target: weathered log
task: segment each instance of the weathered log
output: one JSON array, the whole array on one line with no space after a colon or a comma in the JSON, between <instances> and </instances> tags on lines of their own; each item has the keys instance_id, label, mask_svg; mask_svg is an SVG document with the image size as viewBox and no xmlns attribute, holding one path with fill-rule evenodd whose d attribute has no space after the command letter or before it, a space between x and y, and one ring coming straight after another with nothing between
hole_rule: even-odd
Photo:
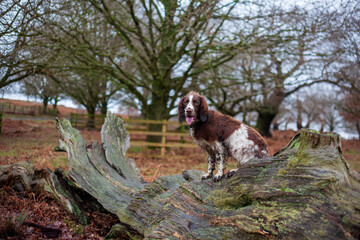
<instances>
[{"instance_id":1,"label":"weathered log","mask_svg":"<svg viewBox=\"0 0 360 240\"><path fill-rule=\"evenodd\" d=\"M109 113L102 128L102 145L94 143L87 147L79 132L71 127L69 122L64 119L58 120L57 125L69 156L69 169L68 176L79 186L100 202L105 209L117 215L123 225L117 229L123 236L144 238L216 239L238 238L245 239L279 238L316 239L355 239L360 237L360 182L355 172L351 170L342 155L339 134L321 134L308 130L303 130L281 151L272 157L251 161L240 168L233 177L215 183L211 180L200 181L202 172L191 170L180 175L160 177L149 184L143 181L135 164L130 158L126 158L125 154L129 146L129 136L124 127L123 121Z\"/></svg>"},{"instance_id":2,"label":"weathered log","mask_svg":"<svg viewBox=\"0 0 360 240\"><path fill-rule=\"evenodd\" d=\"M117 215L122 224L115 225L107 238L134 239L225 239L229 238L248 239L263 239L267 238L290 239L360 239L360 179L358 173L350 169L342 155L339 134L322 134L309 130L301 130L285 148L272 157L251 161L247 164L241 166L234 176L215 183L211 180L201 181L202 172L193 170L186 171L181 175L159 177L151 183L145 183L133 161L125 156L130 141L122 120L108 113L101 132L103 144L93 143L87 147L78 130L72 128L67 120L61 119L56 122L61 135L61 146L67 150L69 158L69 171L67 175L59 169L53 173L49 170L36 171L25 163L8 166L0 166L0 186L6 183L19 191L26 189L34 190L44 188L51 193L71 212L86 223L83 212L90 209L103 207L108 211Z\"/></svg>"}]
</instances>

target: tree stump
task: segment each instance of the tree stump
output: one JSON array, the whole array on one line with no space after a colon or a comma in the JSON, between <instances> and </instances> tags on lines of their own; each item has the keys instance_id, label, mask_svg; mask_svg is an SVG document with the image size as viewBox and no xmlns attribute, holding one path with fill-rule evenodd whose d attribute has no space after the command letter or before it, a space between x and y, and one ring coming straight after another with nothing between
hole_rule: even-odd
<instances>
[{"instance_id":1,"label":"tree stump","mask_svg":"<svg viewBox=\"0 0 360 240\"><path fill-rule=\"evenodd\" d=\"M213 183L212 179L201 181L202 171L189 170L180 175L160 177L149 184L143 180L133 160L124 156L129 146L129 137L122 120L108 113L101 132L103 144L93 143L87 147L78 130L74 129L66 119L57 120L57 126L61 135L61 146L65 148L69 157L69 171L66 179L74 191L68 191L70 197L79 190L84 191L108 211L117 215L121 223L114 227L108 237L117 237L123 239L264 239L272 238L283 239L360 239L360 181L358 173L350 169L342 155L339 134L322 134L309 130L301 130L286 147L272 157L251 161L241 166L234 176Z\"/></svg>"}]
</instances>

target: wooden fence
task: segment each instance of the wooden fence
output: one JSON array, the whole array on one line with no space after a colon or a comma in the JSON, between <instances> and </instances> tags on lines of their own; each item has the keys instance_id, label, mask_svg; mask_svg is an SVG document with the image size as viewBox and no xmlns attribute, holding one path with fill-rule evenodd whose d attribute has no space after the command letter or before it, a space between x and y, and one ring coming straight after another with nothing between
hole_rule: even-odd
<instances>
[{"instance_id":1,"label":"wooden fence","mask_svg":"<svg viewBox=\"0 0 360 240\"><path fill-rule=\"evenodd\" d=\"M87 122L90 115L91 114L84 114L74 113L70 113L70 121L73 127L78 128L85 127L87 126ZM106 115L95 114L94 119L94 123L96 127L101 127L104 122L105 116Z\"/></svg>"},{"instance_id":2,"label":"wooden fence","mask_svg":"<svg viewBox=\"0 0 360 240\"><path fill-rule=\"evenodd\" d=\"M37 111L36 112L38 106L22 106L14 105L6 103L0 103L0 112L2 112L4 114L8 114L31 115L35 115Z\"/></svg>"},{"instance_id":3,"label":"wooden fence","mask_svg":"<svg viewBox=\"0 0 360 240\"><path fill-rule=\"evenodd\" d=\"M197 146L192 143L192 139L189 135L188 129L186 129L187 124L180 124L176 121L168 121L164 120L160 121L156 120L130 119L123 119L125 126L131 137L130 140L130 144L132 147L137 146L144 147L142 146L151 147L161 147L161 156L164 156L166 148L172 148L176 147L183 148L193 148ZM87 122L88 114L78 114L72 113L70 120L71 124L75 127L85 127ZM95 115L95 125L100 126L103 124L105 116L103 115ZM146 136L161 136L161 142L146 142ZM149 124L154 125L161 125L161 132L149 131Z\"/></svg>"},{"instance_id":4,"label":"wooden fence","mask_svg":"<svg viewBox=\"0 0 360 240\"><path fill-rule=\"evenodd\" d=\"M2 114L21 115L29 115L33 116L35 115L39 115L43 114L43 107L42 105L28 106L16 105L4 102L0 102L0 112L4 113ZM57 110L54 110L52 106L48 106L46 115L56 115L58 114Z\"/></svg>"}]
</instances>

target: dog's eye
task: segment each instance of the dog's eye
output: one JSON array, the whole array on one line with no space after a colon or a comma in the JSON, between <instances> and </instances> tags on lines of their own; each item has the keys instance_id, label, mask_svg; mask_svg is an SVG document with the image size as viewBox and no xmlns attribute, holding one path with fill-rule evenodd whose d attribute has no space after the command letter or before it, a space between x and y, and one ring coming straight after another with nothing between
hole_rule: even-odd
<instances>
[{"instance_id":1,"label":"dog's eye","mask_svg":"<svg viewBox=\"0 0 360 240\"><path fill-rule=\"evenodd\" d=\"M199 105L199 101L194 101L195 106L196 105Z\"/></svg>"},{"instance_id":2,"label":"dog's eye","mask_svg":"<svg viewBox=\"0 0 360 240\"><path fill-rule=\"evenodd\" d=\"M187 104L188 104L188 102L190 101L186 100L182 103Z\"/></svg>"}]
</instances>

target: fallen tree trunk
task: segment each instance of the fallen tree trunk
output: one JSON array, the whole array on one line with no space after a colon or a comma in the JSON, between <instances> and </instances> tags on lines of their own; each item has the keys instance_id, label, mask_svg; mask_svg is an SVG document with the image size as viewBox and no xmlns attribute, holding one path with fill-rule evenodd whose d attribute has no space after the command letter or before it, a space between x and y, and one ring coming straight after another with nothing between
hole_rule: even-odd
<instances>
[{"instance_id":1,"label":"fallen tree trunk","mask_svg":"<svg viewBox=\"0 0 360 240\"><path fill-rule=\"evenodd\" d=\"M122 120L109 113L102 128L101 132L103 144L93 143L87 147L78 130L72 128L67 120L63 119L56 121L62 138L61 145L67 150L69 157L69 171L67 175L69 183L74 191L68 191L70 195L78 189L87 193L108 211L117 215L121 224L113 228L112 235L119 238L184 239L225 239L229 238L248 239L278 238L315 239L360 239L360 180L357 172L351 170L342 156L339 134L321 134L308 130L303 130L282 150L273 157L251 161L240 168L233 177L223 179L215 184L212 180L200 181L201 172L193 170L186 171L181 175L160 177L149 184L143 181L133 161L125 156L129 143L129 136L124 127ZM81 204L76 205L81 209Z\"/></svg>"}]
</instances>

